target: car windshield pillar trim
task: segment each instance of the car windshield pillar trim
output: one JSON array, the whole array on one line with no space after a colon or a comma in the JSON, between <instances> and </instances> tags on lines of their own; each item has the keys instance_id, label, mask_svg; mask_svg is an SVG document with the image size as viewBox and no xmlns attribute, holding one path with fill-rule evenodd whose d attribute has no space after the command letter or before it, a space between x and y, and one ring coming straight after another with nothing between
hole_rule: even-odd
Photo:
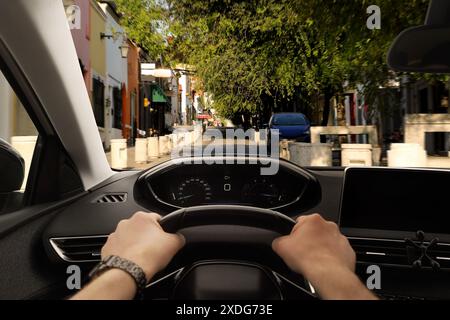
<instances>
[{"instance_id":1,"label":"car windshield pillar trim","mask_svg":"<svg viewBox=\"0 0 450 320\"><path fill-rule=\"evenodd\" d=\"M73 42L62 2L58 0L43 0L39 1L17 0L12 7L7 0L0 2L0 36L9 49L14 55L15 62L26 76L28 81L39 99L54 129L78 170L86 191L115 174L109 166L105 155L88 94L80 69L75 47ZM16 17L20 17L19 24Z\"/></svg>"}]
</instances>

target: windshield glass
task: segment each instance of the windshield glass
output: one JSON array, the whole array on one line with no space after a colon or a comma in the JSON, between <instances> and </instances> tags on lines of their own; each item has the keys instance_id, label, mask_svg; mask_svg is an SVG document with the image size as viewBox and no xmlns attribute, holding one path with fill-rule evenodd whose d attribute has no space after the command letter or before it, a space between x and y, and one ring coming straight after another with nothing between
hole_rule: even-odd
<instances>
[{"instance_id":1,"label":"windshield glass","mask_svg":"<svg viewBox=\"0 0 450 320\"><path fill-rule=\"evenodd\" d=\"M300 115L292 114L283 114L285 115L280 115L274 116L273 125L285 126L306 125L307 123L304 117Z\"/></svg>"},{"instance_id":2,"label":"windshield glass","mask_svg":"<svg viewBox=\"0 0 450 320\"><path fill-rule=\"evenodd\" d=\"M63 0L79 60L80 67L91 99L93 111L108 160L114 169L147 168L153 161L170 156L176 146L191 144L198 139L209 140L217 128L225 138L225 128L251 130L244 139L259 143L273 116L272 124L287 127L280 130L280 156L296 163L306 163L292 156L305 154L297 143L310 143L312 148L320 149L321 160L305 162L313 166L373 166L450 168L450 130L448 76L399 73L389 69L386 59L390 46L399 33L409 27L423 25L429 1L380 1L373 6L362 0L348 1L248 1L214 2L178 0L95 1ZM294 130L291 126L311 124L310 132Z\"/></svg>"}]
</instances>

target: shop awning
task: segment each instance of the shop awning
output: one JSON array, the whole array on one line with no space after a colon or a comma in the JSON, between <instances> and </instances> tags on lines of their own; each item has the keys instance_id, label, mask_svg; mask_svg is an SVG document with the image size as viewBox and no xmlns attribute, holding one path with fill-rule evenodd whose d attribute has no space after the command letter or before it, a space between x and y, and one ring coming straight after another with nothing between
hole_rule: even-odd
<instances>
[{"instance_id":1,"label":"shop awning","mask_svg":"<svg viewBox=\"0 0 450 320\"><path fill-rule=\"evenodd\" d=\"M198 114L197 117L197 119L210 119L212 118L211 115L207 114Z\"/></svg>"},{"instance_id":2,"label":"shop awning","mask_svg":"<svg viewBox=\"0 0 450 320\"><path fill-rule=\"evenodd\" d=\"M158 85L152 85L152 102L155 103L167 103L169 100L165 94L163 89Z\"/></svg>"}]
</instances>

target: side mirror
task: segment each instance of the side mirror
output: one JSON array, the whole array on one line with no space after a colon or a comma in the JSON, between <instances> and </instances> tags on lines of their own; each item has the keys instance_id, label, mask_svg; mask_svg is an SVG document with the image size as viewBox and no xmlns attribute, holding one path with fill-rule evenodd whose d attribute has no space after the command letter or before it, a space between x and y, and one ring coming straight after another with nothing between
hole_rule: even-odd
<instances>
[{"instance_id":1,"label":"side mirror","mask_svg":"<svg viewBox=\"0 0 450 320\"><path fill-rule=\"evenodd\" d=\"M408 72L433 73L450 73L450 26L438 26L431 25L411 28L404 31L399 35L392 46L388 55L388 64L393 70Z\"/></svg>"},{"instance_id":2,"label":"side mirror","mask_svg":"<svg viewBox=\"0 0 450 320\"><path fill-rule=\"evenodd\" d=\"M4 140L0 139L0 193L10 193L19 190L21 187L24 179L25 171L25 165L24 160L18 152L10 145Z\"/></svg>"}]
</instances>

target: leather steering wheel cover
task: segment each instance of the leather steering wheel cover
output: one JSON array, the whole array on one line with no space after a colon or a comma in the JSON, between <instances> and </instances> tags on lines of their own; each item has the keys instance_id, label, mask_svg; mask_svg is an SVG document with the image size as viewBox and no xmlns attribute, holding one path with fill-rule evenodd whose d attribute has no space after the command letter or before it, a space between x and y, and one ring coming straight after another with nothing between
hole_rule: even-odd
<instances>
[{"instance_id":1,"label":"leather steering wheel cover","mask_svg":"<svg viewBox=\"0 0 450 320\"><path fill-rule=\"evenodd\" d=\"M164 217L160 220L160 224L165 231L171 233L175 233L182 229L199 226L216 225L230 225L254 227L276 232L282 235L290 234L297 221L285 215L269 209L264 209L245 206L229 205L206 205L179 209ZM228 265L233 264L237 266L242 265L256 265L252 263L226 260L220 261L205 261L196 262L194 265L203 264L224 264ZM193 267L185 270L184 267L181 275L176 275L174 291L170 298L176 298L176 290L178 290L180 283ZM308 288L294 285L300 291L302 299L317 299L317 297L308 291ZM285 297L284 290L276 280L275 284L282 300Z\"/></svg>"},{"instance_id":2,"label":"leather steering wheel cover","mask_svg":"<svg viewBox=\"0 0 450 320\"><path fill-rule=\"evenodd\" d=\"M175 211L161 219L160 223L163 229L169 233L175 233L182 229L196 226L217 225L230 225L254 227L276 232L282 235L289 235L296 223L292 218L272 210L245 206L231 205L207 205L185 208Z\"/></svg>"}]
</instances>

